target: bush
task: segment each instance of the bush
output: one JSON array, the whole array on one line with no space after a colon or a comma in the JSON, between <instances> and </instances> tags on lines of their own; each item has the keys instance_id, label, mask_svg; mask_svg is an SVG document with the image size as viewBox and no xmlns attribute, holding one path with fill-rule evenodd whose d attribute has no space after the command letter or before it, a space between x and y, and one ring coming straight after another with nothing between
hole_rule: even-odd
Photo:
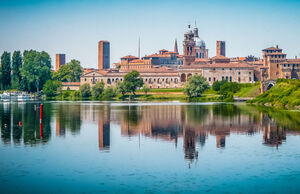
<instances>
[{"instance_id":1,"label":"bush","mask_svg":"<svg viewBox=\"0 0 300 194\"><path fill-rule=\"evenodd\" d=\"M103 99L111 99L116 96L116 94L113 88L112 87L108 87L104 90L103 95Z\"/></svg>"},{"instance_id":2,"label":"bush","mask_svg":"<svg viewBox=\"0 0 300 194\"><path fill-rule=\"evenodd\" d=\"M229 81L225 80L221 80L223 81L215 81L212 86L213 90L216 91L220 91L221 86L222 86Z\"/></svg>"},{"instance_id":3,"label":"bush","mask_svg":"<svg viewBox=\"0 0 300 194\"><path fill-rule=\"evenodd\" d=\"M86 83L86 84L81 85L79 89L81 96L82 97L90 97L91 96L91 92L90 85Z\"/></svg>"},{"instance_id":4,"label":"bush","mask_svg":"<svg viewBox=\"0 0 300 194\"><path fill-rule=\"evenodd\" d=\"M235 93L239 91L240 89L240 85L238 83L234 82L227 82L221 86L219 93L224 96L228 96L229 93Z\"/></svg>"},{"instance_id":5,"label":"bush","mask_svg":"<svg viewBox=\"0 0 300 194\"><path fill-rule=\"evenodd\" d=\"M104 82L99 82L95 84L92 88L92 96L97 99L99 99L101 96L104 90Z\"/></svg>"},{"instance_id":6,"label":"bush","mask_svg":"<svg viewBox=\"0 0 300 194\"><path fill-rule=\"evenodd\" d=\"M205 78L201 75L195 75L191 77L190 77L184 87L184 91L190 98L199 97L200 97L203 92L209 88L209 85Z\"/></svg>"},{"instance_id":7,"label":"bush","mask_svg":"<svg viewBox=\"0 0 300 194\"><path fill-rule=\"evenodd\" d=\"M61 87L61 82L56 80L48 80L43 87L43 91L46 96L49 97L53 97L57 95L58 91Z\"/></svg>"},{"instance_id":8,"label":"bush","mask_svg":"<svg viewBox=\"0 0 300 194\"><path fill-rule=\"evenodd\" d=\"M67 90L68 91L63 91L63 99L66 99L70 97L71 95L71 91Z\"/></svg>"}]
</instances>

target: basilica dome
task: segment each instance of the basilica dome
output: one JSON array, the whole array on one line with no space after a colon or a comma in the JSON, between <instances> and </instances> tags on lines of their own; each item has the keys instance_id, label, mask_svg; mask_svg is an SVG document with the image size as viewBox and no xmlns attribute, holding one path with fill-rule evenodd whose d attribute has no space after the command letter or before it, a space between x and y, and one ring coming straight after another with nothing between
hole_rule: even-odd
<instances>
[{"instance_id":1,"label":"basilica dome","mask_svg":"<svg viewBox=\"0 0 300 194\"><path fill-rule=\"evenodd\" d=\"M202 48L206 46L204 41L199 38L201 37L195 37L194 40L196 44L196 46L201 47L202 47Z\"/></svg>"}]
</instances>

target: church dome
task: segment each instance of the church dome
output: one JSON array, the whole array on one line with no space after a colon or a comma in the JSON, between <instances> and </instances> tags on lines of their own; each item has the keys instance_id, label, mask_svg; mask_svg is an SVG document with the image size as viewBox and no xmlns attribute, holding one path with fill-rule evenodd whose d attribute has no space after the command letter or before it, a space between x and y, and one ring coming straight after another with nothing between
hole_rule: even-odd
<instances>
[{"instance_id":1,"label":"church dome","mask_svg":"<svg viewBox=\"0 0 300 194\"><path fill-rule=\"evenodd\" d=\"M206 46L205 42L198 37L195 37L194 40L196 44L196 46L201 47L202 47L202 48Z\"/></svg>"}]
</instances>

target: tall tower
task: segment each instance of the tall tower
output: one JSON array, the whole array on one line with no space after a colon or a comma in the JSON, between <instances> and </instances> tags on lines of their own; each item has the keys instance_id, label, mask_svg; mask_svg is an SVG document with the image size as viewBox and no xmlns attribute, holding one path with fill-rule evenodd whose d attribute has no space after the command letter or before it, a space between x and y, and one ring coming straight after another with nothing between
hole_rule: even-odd
<instances>
[{"instance_id":1,"label":"tall tower","mask_svg":"<svg viewBox=\"0 0 300 194\"><path fill-rule=\"evenodd\" d=\"M225 41L217 41L217 45L216 54L218 56L225 56Z\"/></svg>"},{"instance_id":2,"label":"tall tower","mask_svg":"<svg viewBox=\"0 0 300 194\"><path fill-rule=\"evenodd\" d=\"M107 41L99 41L98 46L98 67L99 71L101 69L109 69L110 67L110 43Z\"/></svg>"},{"instance_id":3,"label":"tall tower","mask_svg":"<svg viewBox=\"0 0 300 194\"><path fill-rule=\"evenodd\" d=\"M56 69L54 70L58 71L61 66L65 64L65 54L56 54Z\"/></svg>"},{"instance_id":4,"label":"tall tower","mask_svg":"<svg viewBox=\"0 0 300 194\"><path fill-rule=\"evenodd\" d=\"M194 34L191 29L191 27L192 26L188 25L188 31L184 34L183 49L183 65L189 65L193 62L195 61L195 48L194 50L195 45Z\"/></svg>"},{"instance_id":5,"label":"tall tower","mask_svg":"<svg viewBox=\"0 0 300 194\"><path fill-rule=\"evenodd\" d=\"M177 39L175 39L174 52L176 52L178 55L178 48L177 43Z\"/></svg>"}]
</instances>

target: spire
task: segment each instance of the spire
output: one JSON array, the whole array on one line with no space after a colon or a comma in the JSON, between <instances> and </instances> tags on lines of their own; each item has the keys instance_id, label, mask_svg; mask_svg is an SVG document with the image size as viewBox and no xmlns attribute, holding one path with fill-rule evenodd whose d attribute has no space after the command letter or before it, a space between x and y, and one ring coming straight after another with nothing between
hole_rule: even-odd
<instances>
[{"instance_id":1,"label":"spire","mask_svg":"<svg viewBox=\"0 0 300 194\"><path fill-rule=\"evenodd\" d=\"M178 53L177 39L175 39L174 52Z\"/></svg>"},{"instance_id":2,"label":"spire","mask_svg":"<svg viewBox=\"0 0 300 194\"><path fill-rule=\"evenodd\" d=\"M139 36L138 47L138 57L140 60L140 38Z\"/></svg>"}]
</instances>

